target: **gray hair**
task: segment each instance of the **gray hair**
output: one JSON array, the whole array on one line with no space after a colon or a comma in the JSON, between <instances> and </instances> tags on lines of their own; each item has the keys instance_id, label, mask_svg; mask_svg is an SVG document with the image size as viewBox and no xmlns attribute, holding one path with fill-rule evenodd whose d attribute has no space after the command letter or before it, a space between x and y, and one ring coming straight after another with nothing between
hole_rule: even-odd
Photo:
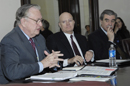
<instances>
[{"instance_id":1,"label":"gray hair","mask_svg":"<svg viewBox=\"0 0 130 86\"><path fill-rule=\"evenodd\" d=\"M110 15L114 15L116 19L117 17L117 15L114 11L107 9L103 11L100 16L100 20L103 20L105 14Z\"/></svg>"},{"instance_id":2,"label":"gray hair","mask_svg":"<svg viewBox=\"0 0 130 86\"><path fill-rule=\"evenodd\" d=\"M39 5L33 4L26 4L24 5L23 5L17 10L16 15L16 19L17 25L21 23L20 20L24 17L28 16L29 14L28 10L33 7L34 8L38 9L39 11L41 9Z\"/></svg>"}]
</instances>

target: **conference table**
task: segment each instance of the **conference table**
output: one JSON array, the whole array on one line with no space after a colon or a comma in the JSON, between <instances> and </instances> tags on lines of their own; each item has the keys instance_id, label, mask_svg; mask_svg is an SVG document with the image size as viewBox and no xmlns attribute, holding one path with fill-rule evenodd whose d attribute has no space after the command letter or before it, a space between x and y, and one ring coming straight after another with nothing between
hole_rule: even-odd
<instances>
[{"instance_id":1,"label":"conference table","mask_svg":"<svg viewBox=\"0 0 130 86\"><path fill-rule=\"evenodd\" d=\"M116 76L117 85L115 86L130 86L130 79L129 81L130 77L129 79L130 75L130 61L126 62L118 64L118 69L115 73L117 77ZM107 66L110 64L104 64L106 63L102 64L95 63L95 65L102 66ZM106 82L109 83L111 86L111 82L110 81Z\"/></svg>"},{"instance_id":2,"label":"conference table","mask_svg":"<svg viewBox=\"0 0 130 86\"><path fill-rule=\"evenodd\" d=\"M130 86L130 62L126 62L128 63L122 65L121 68L119 65L119 69L117 71L117 86Z\"/></svg>"},{"instance_id":3,"label":"conference table","mask_svg":"<svg viewBox=\"0 0 130 86\"><path fill-rule=\"evenodd\" d=\"M21 83L11 83L3 85L0 85L1 86L114 86L112 85L111 84L111 80L110 80L106 82L91 81L85 81L71 82L69 80L65 81L53 82L48 83L50 82L40 82L42 81L38 82L25 81L27 80L23 81L19 82ZM130 61L127 62L120 64L119 63L118 70L115 72L117 77L116 76L117 85L115 86L130 86L130 77L129 79L130 75ZM99 63L101 64L97 63L93 63L94 65L99 66L108 66L108 64L105 64L101 63L103 64Z\"/></svg>"}]
</instances>

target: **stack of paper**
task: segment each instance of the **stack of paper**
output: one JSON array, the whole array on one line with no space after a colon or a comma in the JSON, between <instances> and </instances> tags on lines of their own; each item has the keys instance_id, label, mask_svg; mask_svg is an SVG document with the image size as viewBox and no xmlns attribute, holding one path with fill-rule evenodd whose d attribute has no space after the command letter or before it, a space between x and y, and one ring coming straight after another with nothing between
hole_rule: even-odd
<instances>
[{"instance_id":1,"label":"stack of paper","mask_svg":"<svg viewBox=\"0 0 130 86\"><path fill-rule=\"evenodd\" d=\"M130 59L125 59L127 60L123 59L116 59L116 62L117 64L130 61ZM96 60L96 62L105 63L109 63L109 59L105 59L101 60Z\"/></svg>"},{"instance_id":2,"label":"stack of paper","mask_svg":"<svg viewBox=\"0 0 130 86\"><path fill-rule=\"evenodd\" d=\"M110 78L108 77L104 78L100 77L93 77L95 76L91 77L87 76L89 77L76 77L69 80L72 81L99 81L104 82L110 80Z\"/></svg>"},{"instance_id":3,"label":"stack of paper","mask_svg":"<svg viewBox=\"0 0 130 86\"><path fill-rule=\"evenodd\" d=\"M116 68L105 67L93 66L87 66L82 69L83 70L77 71L78 75L84 74L91 75L97 75L106 76L110 76L112 72L116 71L118 69Z\"/></svg>"},{"instance_id":4,"label":"stack of paper","mask_svg":"<svg viewBox=\"0 0 130 86\"><path fill-rule=\"evenodd\" d=\"M70 79L70 81L99 81L104 82L109 80L110 78L111 73L117 70L117 68L102 67L98 66L86 66L81 70L77 71L78 76Z\"/></svg>"},{"instance_id":5,"label":"stack of paper","mask_svg":"<svg viewBox=\"0 0 130 86\"><path fill-rule=\"evenodd\" d=\"M73 71L77 71L80 70L85 66L77 66L73 67L66 67L61 70Z\"/></svg>"},{"instance_id":6,"label":"stack of paper","mask_svg":"<svg viewBox=\"0 0 130 86\"><path fill-rule=\"evenodd\" d=\"M69 79L74 77L77 76L77 73L73 71L58 71L60 72L51 73L47 73L42 75L32 76L31 75L30 79L35 80L59 80L57 81Z\"/></svg>"}]
</instances>

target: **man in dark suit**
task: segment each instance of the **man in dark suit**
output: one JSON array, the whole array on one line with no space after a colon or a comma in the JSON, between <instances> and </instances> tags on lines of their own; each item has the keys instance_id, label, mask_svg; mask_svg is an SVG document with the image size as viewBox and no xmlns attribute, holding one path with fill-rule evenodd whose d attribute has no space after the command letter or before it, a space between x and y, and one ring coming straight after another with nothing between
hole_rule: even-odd
<instances>
[{"instance_id":1,"label":"man in dark suit","mask_svg":"<svg viewBox=\"0 0 130 86\"><path fill-rule=\"evenodd\" d=\"M82 65L82 64L87 62L85 61L89 62L92 58L93 56L93 52L91 51L86 51L90 49L89 48L87 44L87 39L85 38L86 37L78 34L76 34L73 32L75 21L73 19L72 15L70 13L66 12L65 12L61 14L59 18L59 25L62 31L59 32L52 35L48 37L47 42L47 46L49 50L55 50L62 51L60 52L64 54L64 56L62 57L60 57L64 59L64 61L62 65L65 66L74 66L75 62L76 64L77 65ZM71 43L71 39L70 37L72 34L73 38L73 39L77 47L79 52L80 52L80 55L78 55L76 54L72 44Z\"/></svg>"},{"instance_id":2,"label":"man in dark suit","mask_svg":"<svg viewBox=\"0 0 130 86\"><path fill-rule=\"evenodd\" d=\"M37 5L36 5L27 4L22 6L17 10L16 15L17 26L3 38L1 42L2 46L2 68L5 75L10 81L13 81L26 78L32 75L46 72L45 69L46 68L51 68L55 66L61 67L57 64L59 62L57 61L62 61L62 59L59 59L58 56L63 56L59 51L55 52L53 50L51 54L49 54L49 51L46 46L44 37L41 35L39 33L42 26L42 16L40 12L40 7Z\"/></svg>"},{"instance_id":3,"label":"man in dark suit","mask_svg":"<svg viewBox=\"0 0 130 86\"><path fill-rule=\"evenodd\" d=\"M9 82L4 76L1 66L1 43L0 46L0 84L5 84Z\"/></svg>"},{"instance_id":4,"label":"man in dark suit","mask_svg":"<svg viewBox=\"0 0 130 86\"><path fill-rule=\"evenodd\" d=\"M100 19L100 23L101 25L99 29L98 29L94 32L88 36L88 40L91 47L94 51L95 55L95 60L106 59L110 58L109 57L109 55L108 51L111 44L114 44L115 46L115 48L117 48L116 39L114 35L113 29L114 27L115 21L117 17L117 15L114 11L110 10L104 10L101 14ZM122 58L121 57L117 51L116 58L118 59Z\"/></svg>"}]
</instances>

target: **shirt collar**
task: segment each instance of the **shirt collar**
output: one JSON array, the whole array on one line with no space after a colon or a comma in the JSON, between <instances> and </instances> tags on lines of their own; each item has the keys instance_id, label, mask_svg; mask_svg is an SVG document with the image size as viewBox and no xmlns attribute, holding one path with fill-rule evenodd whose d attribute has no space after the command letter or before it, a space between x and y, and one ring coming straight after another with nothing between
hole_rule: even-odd
<instances>
[{"instance_id":1,"label":"shirt collar","mask_svg":"<svg viewBox=\"0 0 130 86\"><path fill-rule=\"evenodd\" d=\"M24 33L25 32L20 29L26 37L29 41L30 37L26 34Z\"/></svg>"},{"instance_id":2,"label":"shirt collar","mask_svg":"<svg viewBox=\"0 0 130 86\"><path fill-rule=\"evenodd\" d=\"M74 38L74 32L71 34L70 34L63 32L67 38L68 40L72 34Z\"/></svg>"},{"instance_id":3,"label":"shirt collar","mask_svg":"<svg viewBox=\"0 0 130 86\"><path fill-rule=\"evenodd\" d=\"M107 33L101 26L102 31L107 35Z\"/></svg>"}]
</instances>

